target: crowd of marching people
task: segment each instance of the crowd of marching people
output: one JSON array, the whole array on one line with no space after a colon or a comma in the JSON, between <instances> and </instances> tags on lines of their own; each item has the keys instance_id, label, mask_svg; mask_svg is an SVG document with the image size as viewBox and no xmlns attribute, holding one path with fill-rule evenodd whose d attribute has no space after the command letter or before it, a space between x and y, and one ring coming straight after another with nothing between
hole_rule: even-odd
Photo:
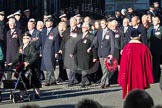
<instances>
[{"instance_id":1,"label":"crowd of marching people","mask_svg":"<svg viewBox=\"0 0 162 108\"><path fill-rule=\"evenodd\" d=\"M29 83L29 78L24 74L22 77L28 88L34 88L35 94L35 98L40 98L40 89L42 86L42 81L45 80L45 86L49 86L56 85L57 87L58 82L68 81L68 86L71 87L79 83L82 88L97 82L102 89L109 87L111 83L110 80L115 74L118 74L118 79L112 79L117 80L123 91L123 99L128 93L128 92L136 88L141 89L149 88L151 83L160 81L160 87L162 90L162 77L160 70L160 66L162 51L162 26L161 28L162 11L157 1L152 6L150 6L148 11L141 15L134 12L133 8L123 9L121 11L115 11L113 15L108 15L104 17L106 18L93 20L88 16L83 17L77 12L68 19L66 12L62 11L59 17L60 21L56 26L51 15L44 15L42 21L38 21L30 16L30 10L28 9L22 12L18 11L6 17L4 10L0 12L0 61L1 69L8 67L19 70L23 65L24 72L30 71L32 74L30 78L31 82ZM116 58L119 66L115 73L108 70L105 62L108 58L113 67L113 58ZM20 81L20 99L23 100L24 88ZM7 80L11 80L13 72L7 72ZM55 77L56 66L59 66L59 77ZM5 22L5 18L7 18L7 22Z\"/></svg>"}]
</instances>

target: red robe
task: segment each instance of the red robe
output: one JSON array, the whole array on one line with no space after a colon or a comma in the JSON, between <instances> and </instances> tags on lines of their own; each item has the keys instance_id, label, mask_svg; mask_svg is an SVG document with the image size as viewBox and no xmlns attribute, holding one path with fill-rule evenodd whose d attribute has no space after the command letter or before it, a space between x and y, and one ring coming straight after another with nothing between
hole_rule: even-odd
<instances>
[{"instance_id":1,"label":"red robe","mask_svg":"<svg viewBox=\"0 0 162 108\"><path fill-rule=\"evenodd\" d=\"M125 97L131 90L136 89L144 89L148 88L151 83L153 83L153 77L152 68L151 57L150 50L144 44L140 43L128 43L123 49L120 65L120 69L118 77L118 83L122 88L122 98L124 99Z\"/></svg>"}]
</instances>

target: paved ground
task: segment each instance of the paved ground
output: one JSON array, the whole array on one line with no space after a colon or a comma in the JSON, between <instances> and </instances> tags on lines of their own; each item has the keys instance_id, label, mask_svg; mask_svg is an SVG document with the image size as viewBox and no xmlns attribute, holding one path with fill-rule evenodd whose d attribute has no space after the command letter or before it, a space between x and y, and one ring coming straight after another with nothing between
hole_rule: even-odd
<instances>
[{"instance_id":1,"label":"paved ground","mask_svg":"<svg viewBox=\"0 0 162 108\"><path fill-rule=\"evenodd\" d=\"M73 87L68 88L65 84L57 86L44 87L41 89L42 97L42 99L41 100L37 100L30 102L27 101L22 103L15 103L17 104L12 103L9 99L9 93L7 92L3 92L3 100L0 104L0 108L19 108L21 105L26 104L36 104L40 105L43 108L74 108L75 104L80 100L84 98L88 98L96 100L104 106L108 108L122 108L123 102L123 101L121 98L121 88L116 85L116 84L110 86L112 87L105 89L101 89L96 86L92 85L92 86L85 89L83 89L78 86L71 88ZM156 84L152 84L150 89L147 89L148 93L152 96L155 102L155 104L162 104L162 93L159 88L158 83L154 83Z\"/></svg>"}]
</instances>

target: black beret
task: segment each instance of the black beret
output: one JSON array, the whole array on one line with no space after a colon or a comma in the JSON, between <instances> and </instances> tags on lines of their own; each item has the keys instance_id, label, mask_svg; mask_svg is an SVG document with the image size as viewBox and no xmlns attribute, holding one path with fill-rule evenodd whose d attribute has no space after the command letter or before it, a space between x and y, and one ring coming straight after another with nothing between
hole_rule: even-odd
<instances>
[{"instance_id":1,"label":"black beret","mask_svg":"<svg viewBox=\"0 0 162 108\"><path fill-rule=\"evenodd\" d=\"M138 30L138 29L133 28L131 31L131 37L139 37L140 33Z\"/></svg>"},{"instance_id":2,"label":"black beret","mask_svg":"<svg viewBox=\"0 0 162 108\"><path fill-rule=\"evenodd\" d=\"M26 36L31 37L31 34L29 32L25 32L22 37Z\"/></svg>"}]
</instances>

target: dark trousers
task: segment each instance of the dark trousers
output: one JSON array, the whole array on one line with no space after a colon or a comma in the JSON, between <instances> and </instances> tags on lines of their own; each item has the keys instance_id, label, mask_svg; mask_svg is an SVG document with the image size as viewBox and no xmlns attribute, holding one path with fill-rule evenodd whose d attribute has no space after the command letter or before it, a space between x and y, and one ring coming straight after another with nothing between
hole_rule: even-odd
<instances>
[{"instance_id":1,"label":"dark trousers","mask_svg":"<svg viewBox=\"0 0 162 108\"><path fill-rule=\"evenodd\" d=\"M160 80L159 85L162 92L162 68L161 70Z\"/></svg>"},{"instance_id":2,"label":"dark trousers","mask_svg":"<svg viewBox=\"0 0 162 108\"><path fill-rule=\"evenodd\" d=\"M152 53L153 59L153 74L155 82L159 82L160 76L160 54L156 54Z\"/></svg>"}]
</instances>

